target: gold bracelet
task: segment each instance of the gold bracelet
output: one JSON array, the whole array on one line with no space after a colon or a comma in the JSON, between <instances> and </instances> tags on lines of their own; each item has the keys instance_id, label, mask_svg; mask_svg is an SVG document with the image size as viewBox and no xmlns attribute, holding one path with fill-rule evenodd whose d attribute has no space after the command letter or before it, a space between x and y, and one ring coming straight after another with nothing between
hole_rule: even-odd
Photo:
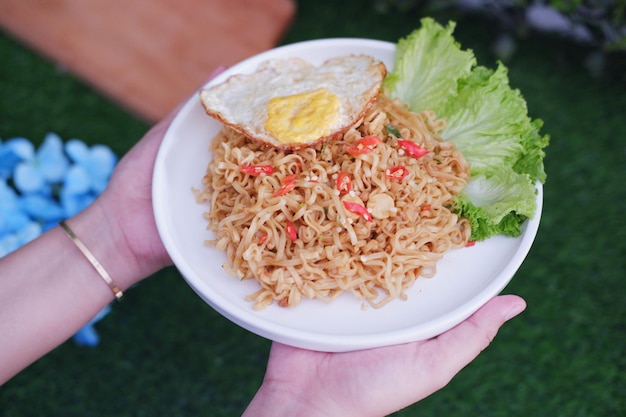
<instances>
[{"instance_id":1,"label":"gold bracelet","mask_svg":"<svg viewBox=\"0 0 626 417\"><path fill-rule=\"evenodd\" d=\"M81 252L89 261L102 278L111 289L118 300L119 300L123 297L123 293L119 287L114 282L104 268L91 252L69 227L64 221L60 221L59 224Z\"/></svg>"}]
</instances>

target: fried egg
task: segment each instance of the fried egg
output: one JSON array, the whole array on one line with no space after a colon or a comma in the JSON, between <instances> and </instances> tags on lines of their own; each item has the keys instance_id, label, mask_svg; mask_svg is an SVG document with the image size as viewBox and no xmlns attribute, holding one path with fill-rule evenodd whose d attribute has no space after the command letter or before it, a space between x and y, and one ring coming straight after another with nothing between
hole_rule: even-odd
<instances>
[{"instance_id":1,"label":"fried egg","mask_svg":"<svg viewBox=\"0 0 626 417\"><path fill-rule=\"evenodd\" d=\"M340 136L361 118L375 101L379 93L386 71L384 64L367 55L349 55L330 59L321 65L316 66L303 59L294 57L273 59L263 62L254 73L233 75L221 84L201 90L200 95L201 103L208 114L250 138L281 149L299 148L314 145L326 140Z\"/></svg>"}]
</instances>

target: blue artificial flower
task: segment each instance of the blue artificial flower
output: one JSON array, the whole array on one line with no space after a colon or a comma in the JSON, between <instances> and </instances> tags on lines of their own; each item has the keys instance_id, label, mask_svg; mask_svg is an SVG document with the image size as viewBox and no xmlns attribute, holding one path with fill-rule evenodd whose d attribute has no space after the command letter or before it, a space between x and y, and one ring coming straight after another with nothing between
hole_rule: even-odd
<instances>
[{"instance_id":1,"label":"blue artificial flower","mask_svg":"<svg viewBox=\"0 0 626 417\"><path fill-rule=\"evenodd\" d=\"M32 143L20 141L16 144L16 148L23 160L15 168L13 180L18 191L24 194L31 193L50 194L52 191L52 185L60 183L69 167L69 161L63 150L63 144L60 137L52 133L47 134L38 150L36 152Z\"/></svg>"},{"instance_id":2,"label":"blue artificial flower","mask_svg":"<svg viewBox=\"0 0 626 417\"><path fill-rule=\"evenodd\" d=\"M71 159L75 164L74 169L79 172L74 173L74 177L79 176L87 176L83 180L87 182L89 190L98 194L103 191L108 183L110 177L117 162L117 157L108 146L100 145L95 145L90 148L83 142L78 140L71 140L66 143L65 150Z\"/></svg>"},{"instance_id":3,"label":"blue artificial flower","mask_svg":"<svg viewBox=\"0 0 626 417\"><path fill-rule=\"evenodd\" d=\"M64 186L60 195L60 200L67 216L71 217L92 203L95 199L106 187L117 161L117 157L108 147L101 145L95 145L90 148L83 142L78 140L71 140L66 143L65 150L74 163L65 175Z\"/></svg>"},{"instance_id":4,"label":"blue artificial flower","mask_svg":"<svg viewBox=\"0 0 626 417\"><path fill-rule=\"evenodd\" d=\"M73 216L80 212L92 203L96 199L97 195L91 192L79 193L75 193L69 192L65 189L63 189L60 194L61 204L65 214L68 218Z\"/></svg>"},{"instance_id":5,"label":"blue artificial flower","mask_svg":"<svg viewBox=\"0 0 626 417\"><path fill-rule=\"evenodd\" d=\"M0 258L10 253L38 237L42 232L41 226L38 222L29 221L27 224L14 233L10 234L0 235Z\"/></svg>"},{"instance_id":6,"label":"blue artificial flower","mask_svg":"<svg viewBox=\"0 0 626 417\"><path fill-rule=\"evenodd\" d=\"M38 149L28 139L16 137L0 143L0 257L4 256L34 239L46 230L56 225L59 221L73 216L88 206L105 188L117 162L117 157L107 146L96 145L89 148L85 143L75 139L67 142L65 146L58 135L49 132ZM106 307L74 336L75 342L82 346L96 346L99 342L99 337L93 325L109 312L110 307Z\"/></svg>"},{"instance_id":7,"label":"blue artificial flower","mask_svg":"<svg viewBox=\"0 0 626 417\"><path fill-rule=\"evenodd\" d=\"M19 197L15 191L7 183L6 179L0 179L0 236L8 233L12 233L26 224L29 219L27 215L22 212L19 201Z\"/></svg>"},{"instance_id":8,"label":"blue artificial flower","mask_svg":"<svg viewBox=\"0 0 626 417\"><path fill-rule=\"evenodd\" d=\"M22 159L18 150L20 146L19 143L23 140L29 143L26 139L20 138L14 138L4 143L0 139L0 178L5 180L11 178L13 175L14 170L17 165Z\"/></svg>"},{"instance_id":9,"label":"blue artificial flower","mask_svg":"<svg viewBox=\"0 0 626 417\"><path fill-rule=\"evenodd\" d=\"M20 247L36 237L42 232L37 222L35 222L22 210L19 196L7 183L5 179L0 179L0 258Z\"/></svg>"},{"instance_id":10,"label":"blue artificial flower","mask_svg":"<svg viewBox=\"0 0 626 417\"><path fill-rule=\"evenodd\" d=\"M26 194L20 200L20 205L25 213L32 218L38 220L43 225L45 225L44 230L48 230L52 226L56 224L60 221L68 218L64 210L58 202L52 196L37 194Z\"/></svg>"}]
</instances>

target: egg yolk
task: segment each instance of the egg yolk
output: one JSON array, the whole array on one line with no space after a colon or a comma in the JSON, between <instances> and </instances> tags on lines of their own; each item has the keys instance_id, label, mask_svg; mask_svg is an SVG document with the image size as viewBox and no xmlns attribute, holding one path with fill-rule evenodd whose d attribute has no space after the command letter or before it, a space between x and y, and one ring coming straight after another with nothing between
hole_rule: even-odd
<instances>
[{"instance_id":1,"label":"egg yolk","mask_svg":"<svg viewBox=\"0 0 626 417\"><path fill-rule=\"evenodd\" d=\"M339 98L323 88L310 92L272 98L268 104L268 118L264 128L282 143L308 143L330 134L332 126L336 125L339 119Z\"/></svg>"}]
</instances>

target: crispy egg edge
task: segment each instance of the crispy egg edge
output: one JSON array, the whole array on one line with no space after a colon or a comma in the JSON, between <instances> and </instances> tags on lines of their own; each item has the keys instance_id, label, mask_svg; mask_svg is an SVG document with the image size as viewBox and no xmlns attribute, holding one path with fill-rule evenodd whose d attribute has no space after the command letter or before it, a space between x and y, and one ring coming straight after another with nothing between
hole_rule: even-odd
<instances>
[{"instance_id":1,"label":"crispy egg edge","mask_svg":"<svg viewBox=\"0 0 626 417\"><path fill-rule=\"evenodd\" d=\"M300 149L314 147L328 141L337 139L341 137L369 111L376 101L382 89L382 84L387 72L386 67L384 63L370 56L374 64L373 67L379 75L378 79L374 82L371 88L367 90L363 95L366 99L364 105L359 112L353 115L350 122L336 130L332 134L321 137L313 141L305 143L290 143L286 144L278 141L270 141L257 137L240 124L228 122L219 112L211 110L206 104L202 98L203 88L199 93L201 98L200 101L206 113L221 123L244 135L251 140L283 151ZM241 78L243 74L234 74L224 81L224 84L234 79ZM322 66L335 58L331 58L323 63Z\"/></svg>"}]
</instances>

